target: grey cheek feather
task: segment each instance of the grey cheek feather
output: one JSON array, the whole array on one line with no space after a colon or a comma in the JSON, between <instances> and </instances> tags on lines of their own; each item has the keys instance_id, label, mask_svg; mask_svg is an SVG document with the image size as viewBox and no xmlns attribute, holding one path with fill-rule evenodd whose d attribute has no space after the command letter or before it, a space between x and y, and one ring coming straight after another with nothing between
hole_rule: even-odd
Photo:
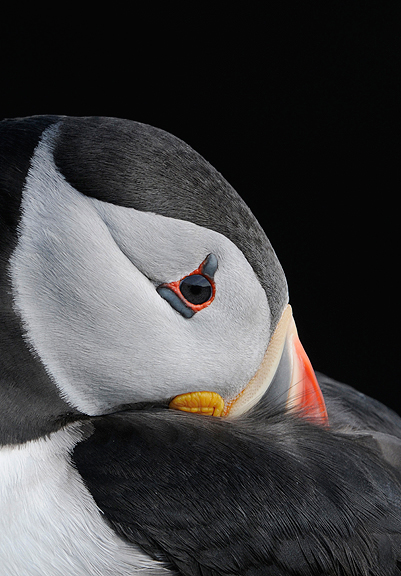
<instances>
[{"instance_id":1,"label":"grey cheek feather","mask_svg":"<svg viewBox=\"0 0 401 576\"><path fill-rule=\"evenodd\" d=\"M163 400L184 392L202 389L212 389L229 399L238 394L257 370L270 338L270 312L265 291L241 251L223 235L189 222L114 205L85 196L69 185L55 167L52 152L55 129L49 128L36 149L23 194L19 240L10 262L15 307L23 322L26 339L34 353L38 355L65 400L83 412L94 415L105 413L124 403ZM216 295L212 304L189 319L184 318L156 293L156 285L177 280L195 270L211 252L218 258L218 268L215 274Z\"/></svg>"}]
</instances>

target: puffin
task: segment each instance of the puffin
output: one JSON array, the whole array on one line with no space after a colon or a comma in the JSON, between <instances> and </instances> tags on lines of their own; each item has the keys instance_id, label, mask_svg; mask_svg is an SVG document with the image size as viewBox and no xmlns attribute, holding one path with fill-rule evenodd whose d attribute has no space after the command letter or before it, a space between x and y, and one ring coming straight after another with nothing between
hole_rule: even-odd
<instances>
[{"instance_id":1,"label":"puffin","mask_svg":"<svg viewBox=\"0 0 401 576\"><path fill-rule=\"evenodd\" d=\"M183 141L160 129L135 121L104 117L73 117L49 115L3 120L0 124L0 303L0 576L394 576L401 575L401 420L395 412L353 388L315 372L298 336L283 270L262 227L243 200L218 171Z\"/></svg>"}]
</instances>

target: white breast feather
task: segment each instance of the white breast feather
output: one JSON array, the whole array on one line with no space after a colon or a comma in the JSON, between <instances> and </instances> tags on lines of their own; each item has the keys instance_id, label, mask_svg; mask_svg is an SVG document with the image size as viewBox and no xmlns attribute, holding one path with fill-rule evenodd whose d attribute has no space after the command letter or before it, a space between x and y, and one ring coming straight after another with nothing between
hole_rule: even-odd
<instances>
[{"instance_id":1,"label":"white breast feather","mask_svg":"<svg viewBox=\"0 0 401 576\"><path fill-rule=\"evenodd\" d=\"M43 439L28 442L24 445L0 448L0 576L132 576L137 574L143 576L154 576L171 573L161 563L154 561L141 551L120 539L105 522L97 506L70 460L71 451L82 435L79 426L75 424Z\"/></svg>"}]
</instances>

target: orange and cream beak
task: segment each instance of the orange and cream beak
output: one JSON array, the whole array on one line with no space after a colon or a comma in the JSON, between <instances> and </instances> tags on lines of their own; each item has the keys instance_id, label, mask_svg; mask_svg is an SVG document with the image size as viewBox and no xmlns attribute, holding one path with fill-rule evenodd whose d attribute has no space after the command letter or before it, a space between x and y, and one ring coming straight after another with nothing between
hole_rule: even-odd
<instances>
[{"instance_id":1,"label":"orange and cream beak","mask_svg":"<svg viewBox=\"0 0 401 576\"><path fill-rule=\"evenodd\" d=\"M243 390L233 399L225 402L219 394L208 391L201 391L178 395L170 402L169 407L189 412L216 416L237 417L247 412L257 404L263 397L275 405L279 405L319 424L328 425L328 418L324 399L311 364L303 348L298 336L290 304L284 311L274 333L258 370Z\"/></svg>"}]
</instances>

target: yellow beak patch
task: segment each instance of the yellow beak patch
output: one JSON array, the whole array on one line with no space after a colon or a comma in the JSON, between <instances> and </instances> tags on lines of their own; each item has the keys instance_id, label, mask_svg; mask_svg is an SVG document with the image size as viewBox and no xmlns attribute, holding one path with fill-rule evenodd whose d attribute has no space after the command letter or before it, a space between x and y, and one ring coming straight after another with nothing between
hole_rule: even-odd
<instances>
[{"instance_id":1,"label":"yellow beak patch","mask_svg":"<svg viewBox=\"0 0 401 576\"><path fill-rule=\"evenodd\" d=\"M224 400L218 393L207 391L196 391L198 392L184 393L173 398L169 405L169 408L175 409L187 412L196 413L220 417L224 409Z\"/></svg>"}]
</instances>

